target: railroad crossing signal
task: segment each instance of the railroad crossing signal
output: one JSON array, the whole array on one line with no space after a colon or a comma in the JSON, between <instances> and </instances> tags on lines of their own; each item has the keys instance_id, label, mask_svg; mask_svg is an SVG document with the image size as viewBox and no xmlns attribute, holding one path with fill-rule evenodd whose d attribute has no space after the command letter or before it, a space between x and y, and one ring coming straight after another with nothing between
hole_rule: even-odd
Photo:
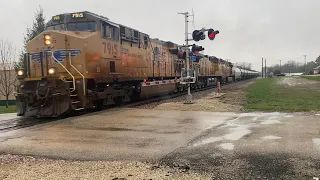
<instances>
[{"instance_id":1,"label":"railroad crossing signal","mask_svg":"<svg viewBox=\"0 0 320 180\"><path fill-rule=\"evenodd\" d=\"M179 50L177 49L169 49L169 52L172 54L178 54L179 52Z\"/></svg>"},{"instance_id":2,"label":"railroad crossing signal","mask_svg":"<svg viewBox=\"0 0 320 180\"><path fill-rule=\"evenodd\" d=\"M211 28L211 29L208 30L208 36L210 40L214 40L216 35L220 33L219 32L217 29L217 31L213 31L215 30Z\"/></svg>"},{"instance_id":3,"label":"railroad crossing signal","mask_svg":"<svg viewBox=\"0 0 320 180\"><path fill-rule=\"evenodd\" d=\"M201 46L198 46L194 44L192 46L192 52L198 54L199 52L204 50L205 49Z\"/></svg>"},{"instance_id":4,"label":"railroad crossing signal","mask_svg":"<svg viewBox=\"0 0 320 180\"><path fill-rule=\"evenodd\" d=\"M208 36L210 40L214 40L216 35L220 33L219 32L217 29L216 31L213 29L212 28L208 29L203 28L200 30L194 30L192 34L192 36L193 40L197 42L201 40L204 40L205 38L204 32L208 31Z\"/></svg>"},{"instance_id":5,"label":"railroad crossing signal","mask_svg":"<svg viewBox=\"0 0 320 180\"><path fill-rule=\"evenodd\" d=\"M204 40L205 38L205 36L203 32L198 30L194 30L192 34L193 40L197 42L201 40Z\"/></svg>"},{"instance_id":6,"label":"railroad crossing signal","mask_svg":"<svg viewBox=\"0 0 320 180\"><path fill-rule=\"evenodd\" d=\"M186 59L186 52L183 50L181 50L178 54L178 58L181 59Z\"/></svg>"}]
</instances>

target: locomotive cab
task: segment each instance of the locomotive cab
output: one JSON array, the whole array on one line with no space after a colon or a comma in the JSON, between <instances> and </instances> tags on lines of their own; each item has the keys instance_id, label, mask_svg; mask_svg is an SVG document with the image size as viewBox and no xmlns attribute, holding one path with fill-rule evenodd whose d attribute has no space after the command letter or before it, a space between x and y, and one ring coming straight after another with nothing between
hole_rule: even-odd
<instances>
[{"instance_id":1,"label":"locomotive cab","mask_svg":"<svg viewBox=\"0 0 320 180\"><path fill-rule=\"evenodd\" d=\"M88 106L94 106L87 101L87 85L90 80L86 72L86 59L95 57L94 53L87 53L87 41L100 34L98 31L98 24L96 19L92 16L88 16L84 13L74 13L55 16L47 23L45 31L41 33L25 45L28 52L24 55L23 67L17 71L17 76L20 81L20 85L16 94L17 104L17 112L19 116L56 117L71 110L81 110Z\"/></svg>"},{"instance_id":2,"label":"locomotive cab","mask_svg":"<svg viewBox=\"0 0 320 180\"><path fill-rule=\"evenodd\" d=\"M64 113L72 111L80 111L93 108L100 108L105 105L118 104L129 101L139 96L141 90L140 83L147 77L140 71L148 69L146 59L148 47L149 37L142 33L135 31L133 36L141 38L143 43L138 39L125 35L128 29L123 26L113 23L107 18L86 11L84 12L70 13L53 16L51 20L47 23L45 31L41 33L29 42L26 45L27 52L24 58L23 68L18 71L18 78L20 81L20 86L16 95L17 103L17 112L19 116L57 117ZM133 58L124 53L125 47L137 47L138 54ZM139 66L139 69L132 71L134 66ZM124 29L124 33L119 31Z\"/></svg>"}]
</instances>

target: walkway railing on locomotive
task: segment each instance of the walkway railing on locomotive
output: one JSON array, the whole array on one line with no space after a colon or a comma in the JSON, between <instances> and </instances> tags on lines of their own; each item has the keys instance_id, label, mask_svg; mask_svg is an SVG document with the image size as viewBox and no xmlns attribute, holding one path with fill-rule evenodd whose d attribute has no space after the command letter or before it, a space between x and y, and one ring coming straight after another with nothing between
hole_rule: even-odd
<instances>
[{"instance_id":1,"label":"walkway railing on locomotive","mask_svg":"<svg viewBox=\"0 0 320 180\"><path fill-rule=\"evenodd\" d=\"M53 61L57 63L72 77L73 87L71 91L72 92L74 92L76 88L75 78L73 74L59 61L61 60L62 62L66 58L67 54L69 58L68 58L70 66L82 77L83 81L83 92L85 96L86 94L85 76L72 64L72 57L74 57L80 54L82 50L67 49L69 50L55 50L57 51L46 50L42 52L34 53L30 53L29 57L25 55L24 62L24 69L19 69L17 73L18 75L18 79L22 79L30 76L30 60L35 60L39 63L41 64L41 71L42 76L44 76L44 72L43 71L44 67L43 60L44 55L43 57L44 54L46 58L47 74L48 75L56 75L57 71L55 67L52 67L48 68L48 63L49 59L47 59L48 55L51 58L55 60ZM56 54L59 57L55 57Z\"/></svg>"}]
</instances>

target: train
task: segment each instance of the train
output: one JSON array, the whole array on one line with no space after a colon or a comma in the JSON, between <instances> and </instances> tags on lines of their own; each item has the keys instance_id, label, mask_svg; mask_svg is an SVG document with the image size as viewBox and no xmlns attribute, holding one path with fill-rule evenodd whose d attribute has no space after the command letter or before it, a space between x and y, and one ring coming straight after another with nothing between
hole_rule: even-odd
<instances>
[{"instance_id":1,"label":"train","mask_svg":"<svg viewBox=\"0 0 320 180\"><path fill-rule=\"evenodd\" d=\"M45 30L27 43L22 66L17 72L19 83L15 96L18 116L52 117L58 117L62 115L94 109L98 110L110 105L118 105L139 100L143 94L147 96L161 92L170 92L177 93L185 91L188 86L182 82L184 76L186 60L184 47L170 41L165 41L149 37L149 35L124 25L113 22L108 18L88 11L67 13L53 16L46 24ZM230 62L216 57L198 53L195 61L189 60L195 82L191 83L191 88L201 88L209 86L219 81L223 83L257 77L258 73L254 71L249 71L236 67Z\"/></svg>"}]
</instances>

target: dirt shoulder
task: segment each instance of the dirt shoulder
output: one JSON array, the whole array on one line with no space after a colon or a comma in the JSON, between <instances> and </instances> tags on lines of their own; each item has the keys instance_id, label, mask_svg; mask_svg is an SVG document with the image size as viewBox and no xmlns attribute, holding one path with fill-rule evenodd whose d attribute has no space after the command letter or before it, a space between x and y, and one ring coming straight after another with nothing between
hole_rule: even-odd
<instances>
[{"instance_id":1,"label":"dirt shoulder","mask_svg":"<svg viewBox=\"0 0 320 180\"><path fill-rule=\"evenodd\" d=\"M199 111L222 112L240 112L244 110L244 105L246 104L247 94L247 89L250 84L254 83L254 80L250 80L250 81L234 83L235 84L230 84L226 86L222 86L221 91L218 95L216 88L204 92L200 92L200 96L195 93L197 95L193 95L195 102L194 104L184 104L184 97L179 99L180 101L171 100L173 102L164 102L157 105L152 109L163 110L170 110L193 111Z\"/></svg>"}]
</instances>

